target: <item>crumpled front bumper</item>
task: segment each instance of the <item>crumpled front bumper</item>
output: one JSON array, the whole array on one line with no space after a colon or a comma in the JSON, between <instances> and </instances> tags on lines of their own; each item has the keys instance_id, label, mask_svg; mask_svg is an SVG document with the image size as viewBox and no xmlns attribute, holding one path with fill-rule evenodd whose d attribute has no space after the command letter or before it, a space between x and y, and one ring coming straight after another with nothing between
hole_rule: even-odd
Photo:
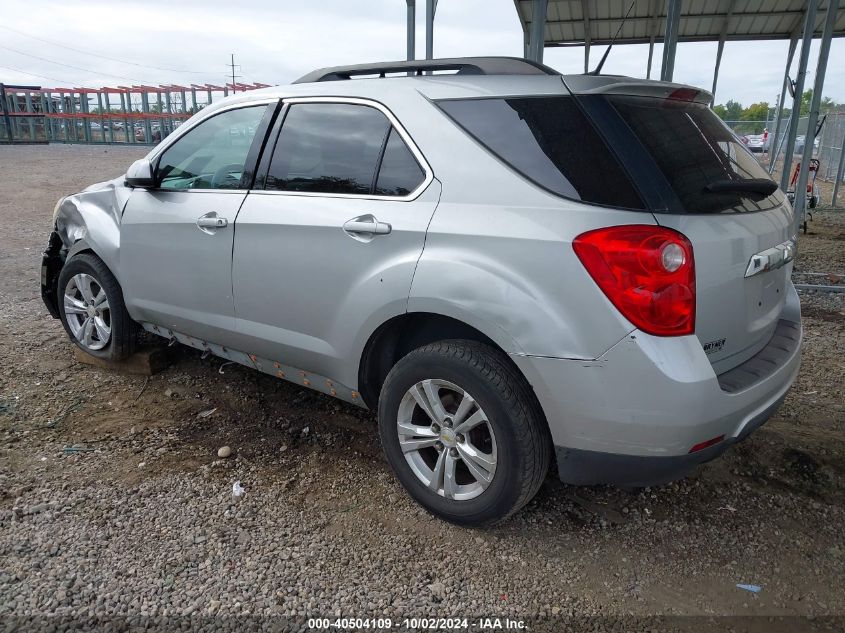
<instances>
[{"instance_id":1,"label":"crumpled front bumper","mask_svg":"<svg viewBox=\"0 0 845 633\"><path fill-rule=\"evenodd\" d=\"M41 295L49 313L56 319L60 318L58 307L58 291L57 284L59 274L64 264L63 243L58 233L54 230L50 236L47 249L42 254L41 272L40 276L41 284Z\"/></svg>"}]
</instances>

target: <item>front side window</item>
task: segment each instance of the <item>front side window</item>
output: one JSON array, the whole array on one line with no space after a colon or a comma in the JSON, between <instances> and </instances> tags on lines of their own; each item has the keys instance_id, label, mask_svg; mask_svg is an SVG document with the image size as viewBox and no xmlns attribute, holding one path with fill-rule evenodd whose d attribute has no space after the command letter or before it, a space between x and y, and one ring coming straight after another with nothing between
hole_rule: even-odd
<instances>
[{"instance_id":1,"label":"front side window","mask_svg":"<svg viewBox=\"0 0 845 633\"><path fill-rule=\"evenodd\" d=\"M629 178L610 149L572 97L550 96L445 100L438 102L438 106L460 126L501 160L526 177L552 193L568 198L596 204L643 210L644 204Z\"/></svg>"},{"instance_id":2,"label":"front side window","mask_svg":"<svg viewBox=\"0 0 845 633\"><path fill-rule=\"evenodd\" d=\"M291 105L281 128L267 175L266 188L272 190L335 194L405 196L418 187L425 177L422 170L398 133L384 114L376 108L364 105L340 103L304 103Z\"/></svg>"},{"instance_id":3,"label":"front side window","mask_svg":"<svg viewBox=\"0 0 845 633\"><path fill-rule=\"evenodd\" d=\"M166 149L159 160L156 175L159 188L169 190L214 189L241 189L241 178L250 148L267 105L234 109L215 115L199 124Z\"/></svg>"}]
</instances>

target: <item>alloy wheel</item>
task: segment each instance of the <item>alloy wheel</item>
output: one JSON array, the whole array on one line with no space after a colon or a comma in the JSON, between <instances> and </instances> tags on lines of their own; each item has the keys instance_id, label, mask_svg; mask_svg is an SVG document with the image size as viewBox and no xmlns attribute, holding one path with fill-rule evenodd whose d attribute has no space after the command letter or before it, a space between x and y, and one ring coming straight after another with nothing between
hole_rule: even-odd
<instances>
[{"instance_id":1,"label":"alloy wheel","mask_svg":"<svg viewBox=\"0 0 845 633\"><path fill-rule=\"evenodd\" d=\"M80 273L73 276L68 282L65 289L63 299L63 307L67 323L74 337L83 348L94 351L100 350L108 345L111 335L111 314L108 299L105 291L98 281L91 275L84 273Z\"/></svg>"},{"instance_id":2,"label":"alloy wheel","mask_svg":"<svg viewBox=\"0 0 845 633\"><path fill-rule=\"evenodd\" d=\"M397 429L400 447L408 464L418 479L430 490L443 497L460 501L472 499L483 493L491 483L495 474L497 462L497 452L495 435L487 416L472 396L456 384L444 380L428 379L414 384L403 396L398 410Z\"/></svg>"}]
</instances>

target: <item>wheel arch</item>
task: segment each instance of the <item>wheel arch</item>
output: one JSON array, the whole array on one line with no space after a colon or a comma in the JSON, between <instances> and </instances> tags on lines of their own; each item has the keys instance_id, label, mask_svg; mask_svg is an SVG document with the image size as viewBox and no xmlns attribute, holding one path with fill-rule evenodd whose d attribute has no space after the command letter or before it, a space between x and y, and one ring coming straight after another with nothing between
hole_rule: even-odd
<instances>
[{"instance_id":1,"label":"wheel arch","mask_svg":"<svg viewBox=\"0 0 845 633\"><path fill-rule=\"evenodd\" d=\"M85 190L62 199L57 206L54 222L54 231L59 237L66 252L65 260L85 251L92 251L103 263L120 283L119 258L121 213L132 191L123 184L123 176L119 178L92 186Z\"/></svg>"},{"instance_id":2,"label":"wheel arch","mask_svg":"<svg viewBox=\"0 0 845 633\"><path fill-rule=\"evenodd\" d=\"M380 325L369 337L360 356L358 375L358 390L367 406L371 409L376 410L382 385L391 368L403 357L412 350L437 341L451 339L461 339L481 342L498 351L526 382L531 387L527 378L510 359L507 349L509 341L502 341L501 332L491 332L498 340L465 321L438 313L426 312L409 312L391 318Z\"/></svg>"}]
</instances>

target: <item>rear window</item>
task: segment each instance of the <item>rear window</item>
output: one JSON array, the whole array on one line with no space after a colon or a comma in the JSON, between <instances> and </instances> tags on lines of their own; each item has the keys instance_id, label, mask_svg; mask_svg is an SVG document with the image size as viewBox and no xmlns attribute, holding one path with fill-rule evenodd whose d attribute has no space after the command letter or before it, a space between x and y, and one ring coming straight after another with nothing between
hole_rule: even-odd
<instances>
[{"instance_id":1,"label":"rear window","mask_svg":"<svg viewBox=\"0 0 845 633\"><path fill-rule=\"evenodd\" d=\"M571 96L551 96L546 97L493 98L438 101L438 106L459 125L506 164L541 187L557 195L589 203L640 210L645 206L627 174Z\"/></svg>"},{"instance_id":2,"label":"rear window","mask_svg":"<svg viewBox=\"0 0 845 633\"><path fill-rule=\"evenodd\" d=\"M669 211L696 213L724 213L763 210L782 204L783 197L779 190L769 194L751 190L741 191L742 181L757 181L770 178L767 173L727 126L705 104L632 96L616 96L607 98L652 158L677 199L681 208ZM737 190L725 191L732 183Z\"/></svg>"}]
</instances>

